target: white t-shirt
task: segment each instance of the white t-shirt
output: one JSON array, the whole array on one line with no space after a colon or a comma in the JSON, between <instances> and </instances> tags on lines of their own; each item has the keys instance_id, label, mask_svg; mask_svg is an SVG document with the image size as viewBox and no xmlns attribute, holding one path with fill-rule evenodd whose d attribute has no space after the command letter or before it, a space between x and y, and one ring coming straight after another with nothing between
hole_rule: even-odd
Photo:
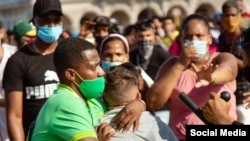
<instances>
[{"instance_id":1,"label":"white t-shirt","mask_svg":"<svg viewBox=\"0 0 250 141\"><path fill-rule=\"evenodd\" d=\"M3 43L2 45L3 51L3 56L1 61L0 62L0 99L4 99L5 95L4 96L4 91L2 87L2 81L4 69L7 62L11 55L15 53L17 51L17 47L15 46ZM6 123L6 119L5 108L1 107L0 108L0 141L9 141L7 131Z\"/></svg>"}]
</instances>

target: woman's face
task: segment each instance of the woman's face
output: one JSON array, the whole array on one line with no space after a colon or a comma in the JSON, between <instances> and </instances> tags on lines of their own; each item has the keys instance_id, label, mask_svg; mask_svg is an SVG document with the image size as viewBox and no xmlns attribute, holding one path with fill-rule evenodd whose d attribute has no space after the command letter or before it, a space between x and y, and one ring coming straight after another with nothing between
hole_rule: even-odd
<instances>
[{"instance_id":1,"label":"woman's face","mask_svg":"<svg viewBox=\"0 0 250 141\"><path fill-rule=\"evenodd\" d=\"M129 61L129 56L127 52L126 54L126 47L125 47L123 42L120 40L114 40L106 42L103 52L101 57L103 61L115 62L119 62L124 63Z\"/></svg>"},{"instance_id":2,"label":"woman's face","mask_svg":"<svg viewBox=\"0 0 250 141\"><path fill-rule=\"evenodd\" d=\"M182 44L195 40L198 41L207 41L207 48L212 41L210 33L208 28L203 21L194 19L188 22L186 26L183 30L182 39L181 37Z\"/></svg>"}]
</instances>

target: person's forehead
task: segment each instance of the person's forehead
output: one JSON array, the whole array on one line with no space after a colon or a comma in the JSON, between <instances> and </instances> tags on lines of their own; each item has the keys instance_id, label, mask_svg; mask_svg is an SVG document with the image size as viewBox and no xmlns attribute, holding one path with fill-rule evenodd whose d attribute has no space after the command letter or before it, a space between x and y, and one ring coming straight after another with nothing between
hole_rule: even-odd
<instances>
[{"instance_id":1,"label":"person's forehead","mask_svg":"<svg viewBox=\"0 0 250 141\"><path fill-rule=\"evenodd\" d=\"M122 41L119 39L113 39L115 40L111 40L107 42L106 41L106 46L109 47L111 47L115 45L116 46L120 46L124 47L124 45L123 41Z\"/></svg>"},{"instance_id":2,"label":"person's forehead","mask_svg":"<svg viewBox=\"0 0 250 141\"><path fill-rule=\"evenodd\" d=\"M139 34L145 34L154 33L154 30L152 28L148 28L148 29L142 31L138 31Z\"/></svg>"},{"instance_id":3,"label":"person's forehead","mask_svg":"<svg viewBox=\"0 0 250 141\"><path fill-rule=\"evenodd\" d=\"M194 20L190 20L187 24L184 30L184 34L186 32L195 31L199 31L202 32L200 31L204 32L205 28L208 32L208 27L206 26L204 21L195 19Z\"/></svg>"},{"instance_id":4,"label":"person's forehead","mask_svg":"<svg viewBox=\"0 0 250 141\"><path fill-rule=\"evenodd\" d=\"M95 61L99 59L99 56L96 50L97 49L87 49L89 50L82 51L81 55L82 53L82 58L83 62L84 62L88 64L94 63Z\"/></svg>"},{"instance_id":5,"label":"person's forehead","mask_svg":"<svg viewBox=\"0 0 250 141\"><path fill-rule=\"evenodd\" d=\"M107 46L105 47L103 52L116 51L121 51L126 52L125 49L125 47L122 41L116 40L109 42L105 45Z\"/></svg>"},{"instance_id":6,"label":"person's forehead","mask_svg":"<svg viewBox=\"0 0 250 141\"><path fill-rule=\"evenodd\" d=\"M169 19L165 19L164 22L166 23L167 22L171 22L172 24L173 20Z\"/></svg>"},{"instance_id":7,"label":"person's forehead","mask_svg":"<svg viewBox=\"0 0 250 141\"><path fill-rule=\"evenodd\" d=\"M237 8L233 7L230 7L226 9L225 10L223 13L223 14L230 13L238 13L238 12Z\"/></svg>"}]
</instances>

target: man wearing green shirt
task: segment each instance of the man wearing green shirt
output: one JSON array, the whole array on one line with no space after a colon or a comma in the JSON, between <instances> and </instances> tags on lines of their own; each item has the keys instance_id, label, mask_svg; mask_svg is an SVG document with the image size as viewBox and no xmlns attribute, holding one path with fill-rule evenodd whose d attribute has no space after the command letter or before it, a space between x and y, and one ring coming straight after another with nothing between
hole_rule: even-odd
<instances>
[{"instance_id":1,"label":"man wearing green shirt","mask_svg":"<svg viewBox=\"0 0 250 141\"><path fill-rule=\"evenodd\" d=\"M104 73L100 66L100 59L94 45L84 40L76 38L70 38L60 42L57 47L54 54L54 63L60 82L58 87L46 102L40 111L37 118L32 136L32 141L45 141L49 140L58 141L87 141L108 140L115 132L109 132L111 128L108 124L101 125L100 131L103 135L96 136L94 119L90 111L91 109L87 101L96 99L100 97L104 89L105 83L104 76L103 78ZM99 113L104 112L105 109L98 108L101 109Z\"/></svg>"}]
</instances>

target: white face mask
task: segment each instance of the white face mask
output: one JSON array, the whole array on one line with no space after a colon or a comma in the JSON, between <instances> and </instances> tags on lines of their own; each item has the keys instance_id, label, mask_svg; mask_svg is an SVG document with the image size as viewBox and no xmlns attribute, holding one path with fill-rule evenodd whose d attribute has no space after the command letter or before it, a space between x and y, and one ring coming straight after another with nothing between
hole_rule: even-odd
<instances>
[{"instance_id":1,"label":"white face mask","mask_svg":"<svg viewBox=\"0 0 250 141\"><path fill-rule=\"evenodd\" d=\"M184 43L184 47L192 46L195 47L198 54L198 58L192 61L198 61L202 58L203 58L205 54L206 54L208 50L207 45L207 41L200 41L195 40L188 42Z\"/></svg>"}]
</instances>

